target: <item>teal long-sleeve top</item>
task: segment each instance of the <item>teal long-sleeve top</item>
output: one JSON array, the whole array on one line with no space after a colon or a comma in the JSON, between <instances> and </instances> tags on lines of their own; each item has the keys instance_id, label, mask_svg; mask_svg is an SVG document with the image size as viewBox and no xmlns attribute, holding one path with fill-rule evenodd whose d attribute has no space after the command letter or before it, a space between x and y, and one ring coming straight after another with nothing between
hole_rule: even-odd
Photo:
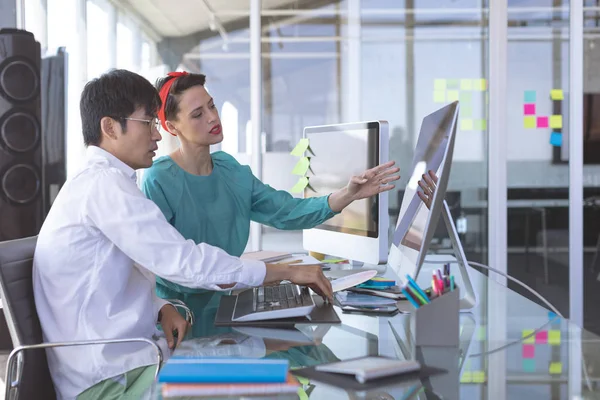
<instances>
[{"instance_id":1,"label":"teal long-sleeve top","mask_svg":"<svg viewBox=\"0 0 600 400\"><path fill-rule=\"evenodd\" d=\"M322 223L336 214L331 209L328 202L328 196L300 199L292 197L288 192L276 190L257 179L248 166L242 166L230 155L224 152L216 152L211 154L214 169L209 176L200 176L188 173L180 167L168 156L158 158L144 174L141 187L146 196L157 204L166 218L186 239L190 239L197 243L203 242L221 248L231 255L239 256L244 252L249 236L250 222L253 221L280 229L288 230L309 229ZM208 291L201 289L191 289L157 277L157 293L159 297L169 299L180 299L193 308L204 307L200 298L207 298Z\"/></svg>"}]
</instances>

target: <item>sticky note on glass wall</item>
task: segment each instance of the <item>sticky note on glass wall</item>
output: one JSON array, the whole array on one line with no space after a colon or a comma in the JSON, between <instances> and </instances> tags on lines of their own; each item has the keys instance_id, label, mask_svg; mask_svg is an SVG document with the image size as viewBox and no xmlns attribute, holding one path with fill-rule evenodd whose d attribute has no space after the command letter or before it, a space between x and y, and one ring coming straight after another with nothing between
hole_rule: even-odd
<instances>
[{"instance_id":1,"label":"sticky note on glass wall","mask_svg":"<svg viewBox=\"0 0 600 400\"><path fill-rule=\"evenodd\" d=\"M435 79L434 82L434 89L437 91L445 91L447 87L447 83L445 79Z\"/></svg>"},{"instance_id":2,"label":"sticky note on glass wall","mask_svg":"<svg viewBox=\"0 0 600 400\"><path fill-rule=\"evenodd\" d=\"M535 115L536 113L536 105L533 103L529 103L531 104L524 104L524 115Z\"/></svg>"},{"instance_id":3,"label":"sticky note on glass wall","mask_svg":"<svg viewBox=\"0 0 600 400\"><path fill-rule=\"evenodd\" d=\"M310 158L306 157L302 157L297 163L294 168L292 172L292 174L297 175L304 176L309 169L310 167Z\"/></svg>"},{"instance_id":4,"label":"sticky note on glass wall","mask_svg":"<svg viewBox=\"0 0 600 400\"><path fill-rule=\"evenodd\" d=\"M562 372L562 363L560 362L551 362L549 366L549 373L553 375L560 375Z\"/></svg>"},{"instance_id":5,"label":"sticky note on glass wall","mask_svg":"<svg viewBox=\"0 0 600 400\"><path fill-rule=\"evenodd\" d=\"M447 88L450 89L458 89L460 85L459 84L459 80L457 79L448 79L447 82Z\"/></svg>"},{"instance_id":6,"label":"sticky note on glass wall","mask_svg":"<svg viewBox=\"0 0 600 400\"><path fill-rule=\"evenodd\" d=\"M449 102L453 102L458 100L459 98L459 91L455 90L450 90L448 91L447 92L447 101Z\"/></svg>"},{"instance_id":7,"label":"sticky note on glass wall","mask_svg":"<svg viewBox=\"0 0 600 400\"><path fill-rule=\"evenodd\" d=\"M473 90L473 81L470 79L461 79L460 82L460 89L464 91L469 91Z\"/></svg>"},{"instance_id":8,"label":"sticky note on glass wall","mask_svg":"<svg viewBox=\"0 0 600 400\"><path fill-rule=\"evenodd\" d=\"M557 330L551 330L549 331L548 332L548 343L553 346L556 346L560 345L561 341L561 331Z\"/></svg>"},{"instance_id":9,"label":"sticky note on glass wall","mask_svg":"<svg viewBox=\"0 0 600 400\"><path fill-rule=\"evenodd\" d=\"M562 89L552 89L550 95L551 99L554 100L563 100L564 98L564 94Z\"/></svg>"},{"instance_id":10,"label":"sticky note on glass wall","mask_svg":"<svg viewBox=\"0 0 600 400\"><path fill-rule=\"evenodd\" d=\"M310 153L314 155L312 151L309 146L309 139L305 138L302 138L291 152L290 154L297 157L302 156L304 155L305 151L309 151Z\"/></svg>"},{"instance_id":11,"label":"sticky note on glass wall","mask_svg":"<svg viewBox=\"0 0 600 400\"><path fill-rule=\"evenodd\" d=\"M308 186L309 180L307 177L301 177L298 181L292 188L290 191L292 193L299 193L303 192L306 187Z\"/></svg>"},{"instance_id":12,"label":"sticky note on glass wall","mask_svg":"<svg viewBox=\"0 0 600 400\"><path fill-rule=\"evenodd\" d=\"M487 129L487 120L485 119L478 119L480 120L476 120L476 122L475 129L481 131L486 131Z\"/></svg>"},{"instance_id":13,"label":"sticky note on glass wall","mask_svg":"<svg viewBox=\"0 0 600 400\"><path fill-rule=\"evenodd\" d=\"M532 90L526 90L524 93L524 102L527 103L535 103L536 101L536 91Z\"/></svg>"},{"instance_id":14,"label":"sticky note on glass wall","mask_svg":"<svg viewBox=\"0 0 600 400\"><path fill-rule=\"evenodd\" d=\"M444 103L445 101L445 91L437 90L435 90L434 93L434 102L437 103Z\"/></svg>"},{"instance_id":15,"label":"sticky note on glass wall","mask_svg":"<svg viewBox=\"0 0 600 400\"><path fill-rule=\"evenodd\" d=\"M538 117L537 118L537 128L548 128L549 124L548 119L549 118L545 116L541 117L542 116Z\"/></svg>"},{"instance_id":16,"label":"sticky note on glass wall","mask_svg":"<svg viewBox=\"0 0 600 400\"><path fill-rule=\"evenodd\" d=\"M464 106L461 106L460 109L460 116L463 117L472 117L472 107L468 105Z\"/></svg>"},{"instance_id":17,"label":"sticky note on glass wall","mask_svg":"<svg viewBox=\"0 0 600 400\"><path fill-rule=\"evenodd\" d=\"M529 129L535 128L536 126L536 118L533 116L525 116L523 122L523 124L524 128Z\"/></svg>"},{"instance_id":18,"label":"sticky note on glass wall","mask_svg":"<svg viewBox=\"0 0 600 400\"><path fill-rule=\"evenodd\" d=\"M562 115L553 115L551 116L550 117L550 127L554 129L561 129L563 126Z\"/></svg>"},{"instance_id":19,"label":"sticky note on glass wall","mask_svg":"<svg viewBox=\"0 0 600 400\"><path fill-rule=\"evenodd\" d=\"M523 364L522 362L523 367L523 371L526 372L532 373L535 372L536 368L535 360L533 359L523 359Z\"/></svg>"},{"instance_id":20,"label":"sticky note on glass wall","mask_svg":"<svg viewBox=\"0 0 600 400\"><path fill-rule=\"evenodd\" d=\"M460 102L463 103L471 103L472 101L472 93L470 92L461 92L459 96Z\"/></svg>"},{"instance_id":21,"label":"sticky note on glass wall","mask_svg":"<svg viewBox=\"0 0 600 400\"><path fill-rule=\"evenodd\" d=\"M562 145L562 133L558 132L552 132L550 138L550 144L553 146L557 147L561 147Z\"/></svg>"},{"instance_id":22,"label":"sticky note on glass wall","mask_svg":"<svg viewBox=\"0 0 600 400\"><path fill-rule=\"evenodd\" d=\"M534 330L531 330L527 329L529 330L524 330L522 331L522 335L523 343L528 344L533 344L535 343Z\"/></svg>"},{"instance_id":23,"label":"sticky note on glass wall","mask_svg":"<svg viewBox=\"0 0 600 400\"><path fill-rule=\"evenodd\" d=\"M472 119L461 119L460 122L460 130L463 131L472 131L474 127L474 124Z\"/></svg>"}]
</instances>

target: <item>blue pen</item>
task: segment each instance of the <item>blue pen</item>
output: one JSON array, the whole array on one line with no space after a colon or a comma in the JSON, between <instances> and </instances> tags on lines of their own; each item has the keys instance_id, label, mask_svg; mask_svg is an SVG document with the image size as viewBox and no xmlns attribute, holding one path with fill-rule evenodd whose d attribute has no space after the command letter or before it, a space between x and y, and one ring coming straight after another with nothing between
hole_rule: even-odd
<instances>
[{"instance_id":1,"label":"blue pen","mask_svg":"<svg viewBox=\"0 0 600 400\"><path fill-rule=\"evenodd\" d=\"M409 274L406 274L406 276L408 280L411 287L424 297L426 303L430 303L429 299L427 295L418 285L410 276Z\"/></svg>"},{"instance_id":2,"label":"blue pen","mask_svg":"<svg viewBox=\"0 0 600 400\"><path fill-rule=\"evenodd\" d=\"M453 291L455 287L454 280L454 276L452 276L454 275L450 276L450 290Z\"/></svg>"},{"instance_id":3,"label":"blue pen","mask_svg":"<svg viewBox=\"0 0 600 400\"><path fill-rule=\"evenodd\" d=\"M402 288L401 291L406 298L414 307L418 309L420 307L419 305L406 290L405 288Z\"/></svg>"}]
</instances>

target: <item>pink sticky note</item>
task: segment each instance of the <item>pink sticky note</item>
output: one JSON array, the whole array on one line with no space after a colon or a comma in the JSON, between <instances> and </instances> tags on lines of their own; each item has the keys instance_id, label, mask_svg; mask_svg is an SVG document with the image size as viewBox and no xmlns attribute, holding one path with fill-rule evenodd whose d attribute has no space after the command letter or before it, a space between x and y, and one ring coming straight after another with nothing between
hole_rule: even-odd
<instances>
[{"instance_id":1,"label":"pink sticky note","mask_svg":"<svg viewBox=\"0 0 600 400\"><path fill-rule=\"evenodd\" d=\"M541 332L537 332L535 338L536 344L547 344L548 340L548 331L539 331Z\"/></svg>"},{"instance_id":2,"label":"pink sticky note","mask_svg":"<svg viewBox=\"0 0 600 400\"><path fill-rule=\"evenodd\" d=\"M528 359L534 358L535 356L535 345L528 344L524 344L522 347L522 357Z\"/></svg>"},{"instance_id":3,"label":"pink sticky note","mask_svg":"<svg viewBox=\"0 0 600 400\"><path fill-rule=\"evenodd\" d=\"M549 122L548 117L537 117L537 128L546 128L549 126Z\"/></svg>"},{"instance_id":4,"label":"pink sticky note","mask_svg":"<svg viewBox=\"0 0 600 400\"><path fill-rule=\"evenodd\" d=\"M535 104L524 104L524 115L535 115L536 113L536 108Z\"/></svg>"}]
</instances>

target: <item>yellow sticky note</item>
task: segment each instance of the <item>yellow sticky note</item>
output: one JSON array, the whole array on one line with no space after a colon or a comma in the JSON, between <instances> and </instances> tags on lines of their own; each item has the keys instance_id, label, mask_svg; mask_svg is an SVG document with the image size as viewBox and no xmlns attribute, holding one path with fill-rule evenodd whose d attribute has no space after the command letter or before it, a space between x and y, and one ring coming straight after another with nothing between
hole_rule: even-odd
<instances>
[{"instance_id":1,"label":"yellow sticky note","mask_svg":"<svg viewBox=\"0 0 600 400\"><path fill-rule=\"evenodd\" d=\"M459 98L459 91L455 90L451 90L447 91L447 101L450 102L457 101Z\"/></svg>"},{"instance_id":2,"label":"yellow sticky note","mask_svg":"<svg viewBox=\"0 0 600 400\"><path fill-rule=\"evenodd\" d=\"M465 131L469 131L473 130L474 125L473 124L473 120L471 119L461 119L460 122L460 130Z\"/></svg>"},{"instance_id":3,"label":"yellow sticky note","mask_svg":"<svg viewBox=\"0 0 600 400\"><path fill-rule=\"evenodd\" d=\"M484 383L485 381L485 372L483 371L476 371L472 372L472 379L473 383Z\"/></svg>"},{"instance_id":4,"label":"yellow sticky note","mask_svg":"<svg viewBox=\"0 0 600 400\"><path fill-rule=\"evenodd\" d=\"M292 174L297 175L304 176L309 168L310 166L310 159L307 157L302 157L297 163L294 168L292 172Z\"/></svg>"},{"instance_id":5,"label":"yellow sticky note","mask_svg":"<svg viewBox=\"0 0 600 400\"><path fill-rule=\"evenodd\" d=\"M309 145L309 140L306 138L302 138L291 152L290 154L294 156L303 156L305 151L308 149Z\"/></svg>"},{"instance_id":6,"label":"yellow sticky note","mask_svg":"<svg viewBox=\"0 0 600 400\"><path fill-rule=\"evenodd\" d=\"M487 327L485 326L479 326L478 329L477 340L481 341L485 341L487 336Z\"/></svg>"},{"instance_id":7,"label":"yellow sticky note","mask_svg":"<svg viewBox=\"0 0 600 400\"><path fill-rule=\"evenodd\" d=\"M474 90L481 91L485 91L487 88L487 83L485 79L475 79L473 82L473 86Z\"/></svg>"},{"instance_id":8,"label":"yellow sticky note","mask_svg":"<svg viewBox=\"0 0 600 400\"><path fill-rule=\"evenodd\" d=\"M562 89L552 89L550 95L551 99L554 100L563 100L564 98L564 94Z\"/></svg>"},{"instance_id":9,"label":"yellow sticky note","mask_svg":"<svg viewBox=\"0 0 600 400\"><path fill-rule=\"evenodd\" d=\"M300 193L305 189L309 182L309 179L306 177L301 177L298 181L290 191L292 193Z\"/></svg>"},{"instance_id":10,"label":"yellow sticky note","mask_svg":"<svg viewBox=\"0 0 600 400\"><path fill-rule=\"evenodd\" d=\"M560 345L561 341L561 332L558 330L549 330L548 333L548 344L555 346L556 346Z\"/></svg>"},{"instance_id":11,"label":"yellow sticky note","mask_svg":"<svg viewBox=\"0 0 600 400\"><path fill-rule=\"evenodd\" d=\"M473 381L473 377L472 372L468 371L467 371L463 373L460 380L460 383L470 383Z\"/></svg>"},{"instance_id":12,"label":"yellow sticky note","mask_svg":"<svg viewBox=\"0 0 600 400\"><path fill-rule=\"evenodd\" d=\"M434 82L434 89L437 91L445 91L447 87L447 84L445 79L435 79Z\"/></svg>"},{"instance_id":13,"label":"yellow sticky note","mask_svg":"<svg viewBox=\"0 0 600 400\"><path fill-rule=\"evenodd\" d=\"M555 375L561 374L562 372L562 363L560 362L551 362L549 368L549 373Z\"/></svg>"},{"instance_id":14,"label":"yellow sticky note","mask_svg":"<svg viewBox=\"0 0 600 400\"><path fill-rule=\"evenodd\" d=\"M434 102L437 103L444 103L445 101L445 91L441 91L438 90L434 91Z\"/></svg>"},{"instance_id":15,"label":"yellow sticky note","mask_svg":"<svg viewBox=\"0 0 600 400\"><path fill-rule=\"evenodd\" d=\"M550 116L550 128L559 129L561 129L563 125L562 116L563 115L554 115Z\"/></svg>"},{"instance_id":16,"label":"yellow sticky note","mask_svg":"<svg viewBox=\"0 0 600 400\"><path fill-rule=\"evenodd\" d=\"M486 131L487 129L487 120L485 119L478 119L480 120L476 120L476 125L475 129L479 130L480 131Z\"/></svg>"},{"instance_id":17,"label":"yellow sticky note","mask_svg":"<svg viewBox=\"0 0 600 400\"><path fill-rule=\"evenodd\" d=\"M523 120L523 124L524 128L529 129L535 128L536 126L536 117L534 116L525 116Z\"/></svg>"},{"instance_id":18,"label":"yellow sticky note","mask_svg":"<svg viewBox=\"0 0 600 400\"><path fill-rule=\"evenodd\" d=\"M535 339L534 330L528 330L523 330L522 333L523 343L528 344L533 344L535 343Z\"/></svg>"},{"instance_id":19,"label":"yellow sticky note","mask_svg":"<svg viewBox=\"0 0 600 400\"><path fill-rule=\"evenodd\" d=\"M473 90L473 81L470 79L461 79L460 84L460 88L461 90L468 91Z\"/></svg>"}]
</instances>

